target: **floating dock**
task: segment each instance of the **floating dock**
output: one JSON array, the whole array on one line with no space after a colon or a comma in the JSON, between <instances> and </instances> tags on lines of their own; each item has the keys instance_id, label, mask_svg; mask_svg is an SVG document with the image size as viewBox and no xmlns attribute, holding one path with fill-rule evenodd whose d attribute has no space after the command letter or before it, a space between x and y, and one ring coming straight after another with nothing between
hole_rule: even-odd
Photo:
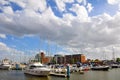
<instances>
[{"instance_id":1,"label":"floating dock","mask_svg":"<svg viewBox=\"0 0 120 80\"><path fill-rule=\"evenodd\" d=\"M63 77L67 77L67 74L61 73L50 72L51 77L52 76Z\"/></svg>"}]
</instances>

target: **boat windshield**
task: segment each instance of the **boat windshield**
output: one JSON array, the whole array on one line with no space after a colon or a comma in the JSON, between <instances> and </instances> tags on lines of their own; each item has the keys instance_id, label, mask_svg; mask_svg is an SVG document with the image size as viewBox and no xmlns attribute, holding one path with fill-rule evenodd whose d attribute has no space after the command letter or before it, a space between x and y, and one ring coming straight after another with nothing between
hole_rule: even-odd
<instances>
[{"instance_id":1,"label":"boat windshield","mask_svg":"<svg viewBox=\"0 0 120 80\"><path fill-rule=\"evenodd\" d=\"M30 69L39 68L45 68L47 66L38 66L32 65L31 64Z\"/></svg>"}]
</instances>

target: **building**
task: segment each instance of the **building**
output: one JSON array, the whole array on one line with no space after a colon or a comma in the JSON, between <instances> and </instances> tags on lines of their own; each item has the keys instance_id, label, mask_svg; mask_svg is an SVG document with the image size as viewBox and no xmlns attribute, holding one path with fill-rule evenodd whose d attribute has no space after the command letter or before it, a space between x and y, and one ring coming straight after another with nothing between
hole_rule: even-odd
<instances>
[{"instance_id":1,"label":"building","mask_svg":"<svg viewBox=\"0 0 120 80\"><path fill-rule=\"evenodd\" d=\"M66 56L59 55L55 55L54 57L57 64L69 64L67 63L72 64L79 62L84 63L86 61L86 57L82 54L75 54L71 55L64 55Z\"/></svg>"},{"instance_id":2,"label":"building","mask_svg":"<svg viewBox=\"0 0 120 80\"><path fill-rule=\"evenodd\" d=\"M45 64L50 63L51 59L51 57L46 57L44 52L41 52L35 56L35 60L36 59L42 63Z\"/></svg>"},{"instance_id":3,"label":"building","mask_svg":"<svg viewBox=\"0 0 120 80\"><path fill-rule=\"evenodd\" d=\"M54 55L54 59L56 64L64 64L65 60L64 55L56 54L58 55Z\"/></svg>"},{"instance_id":4,"label":"building","mask_svg":"<svg viewBox=\"0 0 120 80\"><path fill-rule=\"evenodd\" d=\"M79 62L83 63L86 62L86 58L85 55L81 54L81 61Z\"/></svg>"},{"instance_id":5,"label":"building","mask_svg":"<svg viewBox=\"0 0 120 80\"><path fill-rule=\"evenodd\" d=\"M40 60L41 55L40 54L36 54L35 59L37 60L35 61L41 62L41 58Z\"/></svg>"}]
</instances>

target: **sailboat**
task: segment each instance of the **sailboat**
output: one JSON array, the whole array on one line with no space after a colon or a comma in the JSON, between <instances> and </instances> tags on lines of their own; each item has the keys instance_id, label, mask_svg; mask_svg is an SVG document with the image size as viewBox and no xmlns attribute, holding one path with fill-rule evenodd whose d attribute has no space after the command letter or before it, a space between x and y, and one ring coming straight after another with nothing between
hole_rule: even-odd
<instances>
[{"instance_id":1,"label":"sailboat","mask_svg":"<svg viewBox=\"0 0 120 80\"><path fill-rule=\"evenodd\" d=\"M107 62L103 63L102 65L98 65L98 64L94 66L91 67L92 70L99 70L104 71L108 71L110 67L108 67L110 66L105 63ZM104 52L103 51L103 53L104 53ZM105 54L104 55L105 57ZM106 59L105 58L105 60L106 60ZM103 64L104 64L104 65L103 66Z\"/></svg>"},{"instance_id":2,"label":"sailboat","mask_svg":"<svg viewBox=\"0 0 120 80\"><path fill-rule=\"evenodd\" d=\"M113 51L112 55L113 53L113 63L111 64L111 68L120 68L120 64L117 64L115 59L115 55L114 48L112 46Z\"/></svg>"}]
</instances>

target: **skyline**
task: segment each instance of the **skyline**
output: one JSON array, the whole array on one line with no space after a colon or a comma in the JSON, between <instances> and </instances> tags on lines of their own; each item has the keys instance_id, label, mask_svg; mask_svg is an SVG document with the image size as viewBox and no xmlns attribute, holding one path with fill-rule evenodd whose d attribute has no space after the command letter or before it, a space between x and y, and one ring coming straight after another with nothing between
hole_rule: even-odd
<instances>
[{"instance_id":1,"label":"skyline","mask_svg":"<svg viewBox=\"0 0 120 80\"><path fill-rule=\"evenodd\" d=\"M47 55L62 54L76 54L80 53L84 54L87 58L96 59L96 58L101 59L112 59L113 57L112 58L113 48L116 57L120 57L120 22L119 24L120 18L120 0L35 0L1 0L0 3L0 56L1 54L0 59L7 57L8 57L13 60L13 56L15 60L20 57L24 56L28 58L33 57L39 52L41 51L45 51Z\"/></svg>"}]
</instances>

